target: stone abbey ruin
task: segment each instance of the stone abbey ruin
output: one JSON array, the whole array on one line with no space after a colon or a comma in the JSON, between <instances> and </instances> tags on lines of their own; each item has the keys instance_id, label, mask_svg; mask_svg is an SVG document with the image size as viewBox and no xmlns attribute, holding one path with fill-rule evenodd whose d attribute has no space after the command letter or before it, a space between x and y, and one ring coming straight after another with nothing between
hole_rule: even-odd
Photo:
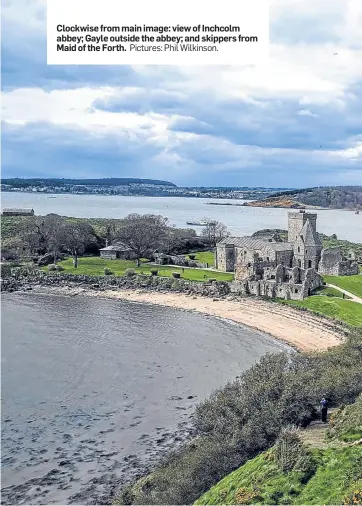
<instances>
[{"instance_id":1,"label":"stone abbey ruin","mask_svg":"<svg viewBox=\"0 0 362 506\"><path fill-rule=\"evenodd\" d=\"M283 242L274 236L264 238L246 237L227 237L217 244L215 263L216 269L226 272L234 272L235 279L232 290L238 293L298 300L302 300L323 284L322 275L357 275L359 271L353 250L345 258L340 248L324 248L316 230L317 214L309 213L301 210L297 212L288 212L288 242Z\"/></svg>"}]
</instances>

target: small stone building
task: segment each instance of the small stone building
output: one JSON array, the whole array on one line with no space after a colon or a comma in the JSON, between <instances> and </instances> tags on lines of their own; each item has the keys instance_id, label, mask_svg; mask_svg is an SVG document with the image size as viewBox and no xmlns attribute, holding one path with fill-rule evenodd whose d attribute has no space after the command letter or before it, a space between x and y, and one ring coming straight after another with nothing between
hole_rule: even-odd
<instances>
[{"instance_id":1,"label":"small stone building","mask_svg":"<svg viewBox=\"0 0 362 506\"><path fill-rule=\"evenodd\" d=\"M114 260L119 259L128 260L132 260L136 258L136 256L130 248L121 243L117 243L110 245L100 249L100 257L105 259Z\"/></svg>"},{"instance_id":2,"label":"small stone building","mask_svg":"<svg viewBox=\"0 0 362 506\"><path fill-rule=\"evenodd\" d=\"M34 209L28 209L10 208L4 208L2 214L4 216L34 216Z\"/></svg>"}]
</instances>

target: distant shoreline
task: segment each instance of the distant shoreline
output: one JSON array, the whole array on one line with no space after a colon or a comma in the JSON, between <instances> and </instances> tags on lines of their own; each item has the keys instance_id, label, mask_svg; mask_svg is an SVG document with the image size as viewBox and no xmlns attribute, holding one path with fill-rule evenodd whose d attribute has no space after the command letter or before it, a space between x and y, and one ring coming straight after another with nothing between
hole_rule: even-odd
<instances>
[{"instance_id":1,"label":"distant shoreline","mask_svg":"<svg viewBox=\"0 0 362 506\"><path fill-rule=\"evenodd\" d=\"M298 350L307 352L324 350L341 344L344 338L342 329L337 323L309 312L302 312L292 307L279 305L275 303L253 298L239 298L233 297L215 298L164 291L155 291L143 289L111 289L99 290L73 284L65 286L33 286L32 293L42 294L76 296L80 295L159 305L193 312L197 312L226 320L255 329L287 344Z\"/></svg>"}]
</instances>

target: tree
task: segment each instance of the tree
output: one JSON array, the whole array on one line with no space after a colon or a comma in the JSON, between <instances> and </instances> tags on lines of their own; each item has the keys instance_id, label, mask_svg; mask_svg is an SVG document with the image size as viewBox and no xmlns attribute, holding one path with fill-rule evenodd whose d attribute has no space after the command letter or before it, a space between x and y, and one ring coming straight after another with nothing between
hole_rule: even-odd
<instances>
[{"instance_id":1,"label":"tree","mask_svg":"<svg viewBox=\"0 0 362 506\"><path fill-rule=\"evenodd\" d=\"M38 216L27 225L27 228L23 234L24 242L28 247L31 253L36 253L41 255L47 252L53 254L54 258L54 263L56 263L57 257L62 246L63 237L62 230L64 218L56 214L50 214L45 216Z\"/></svg>"},{"instance_id":2,"label":"tree","mask_svg":"<svg viewBox=\"0 0 362 506\"><path fill-rule=\"evenodd\" d=\"M129 214L124 220L118 231L117 238L135 254L138 267L140 264L140 258L148 256L152 254L163 245L167 238L168 232L168 219L159 215L151 215Z\"/></svg>"},{"instance_id":3,"label":"tree","mask_svg":"<svg viewBox=\"0 0 362 506\"><path fill-rule=\"evenodd\" d=\"M73 221L65 221L62 230L62 241L64 246L67 250L73 257L73 264L74 268L78 268L78 256L84 253L86 247L88 243L92 241L94 234L93 228L89 224Z\"/></svg>"},{"instance_id":4,"label":"tree","mask_svg":"<svg viewBox=\"0 0 362 506\"><path fill-rule=\"evenodd\" d=\"M63 227L65 222L63 218L58 215L54 214L50 214L45 216L42 224L46 247L48 252L53 254L54 260L53 258L54 264L56 264L59 253L63 245L64 240Z\"/></svg>"},{"instance_id":5,"label":"tree","mask_svg":"<svg viewBox=\"0 0 362 506\"><path fill-rule=\"evenodd\" d=\"M201 235L205 237L212 246L215 247L217 243L221 241L221 240L229 235L226 225L218 221L204 219L207 223L202 230Z\"/></svg>"},{"instance_id":6,"label":"tree","mask_svg":"<svg viewBox=\"0 0 362 506\"><path fill-rule=\"evenodd\" d=\"M119 227L119 220L111 219L110 219L103 222L100 232L100 236L105 239L106 243L106 245L111 245L114 240L117 236L117 232Z\"/></svg>"}]
</instances>

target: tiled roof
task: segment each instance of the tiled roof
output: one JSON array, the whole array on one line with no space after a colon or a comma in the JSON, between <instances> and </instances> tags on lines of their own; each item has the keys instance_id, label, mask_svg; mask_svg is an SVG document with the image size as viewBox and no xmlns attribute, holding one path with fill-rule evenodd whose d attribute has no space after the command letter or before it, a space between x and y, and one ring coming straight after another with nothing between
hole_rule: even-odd
<instances>
[{"instance_id":1,"label":"tiled roof","mask_svg":"<svg viewBox=\"0 0 362 506\"><path fill-rule=\"evenodd\" d=\"M227 237L217 244L231 244L237 247L246 247L252 249L261 250L267 247L275 251L292 251L293 247L291 243L283 242L273 243L266 240L249 237Z\"/></svg>"},{"instance_id":2,"label":"tiled roof","mask_svg":"<svg viewBox=\"0 0 362 506\"><path fill-rule=\"evenodd\" d=\"M101 248L100 251L125 251L131 249L121 243L116 243L116 244L108 246L104 248Z\"/></svg>"}]
</instances>

